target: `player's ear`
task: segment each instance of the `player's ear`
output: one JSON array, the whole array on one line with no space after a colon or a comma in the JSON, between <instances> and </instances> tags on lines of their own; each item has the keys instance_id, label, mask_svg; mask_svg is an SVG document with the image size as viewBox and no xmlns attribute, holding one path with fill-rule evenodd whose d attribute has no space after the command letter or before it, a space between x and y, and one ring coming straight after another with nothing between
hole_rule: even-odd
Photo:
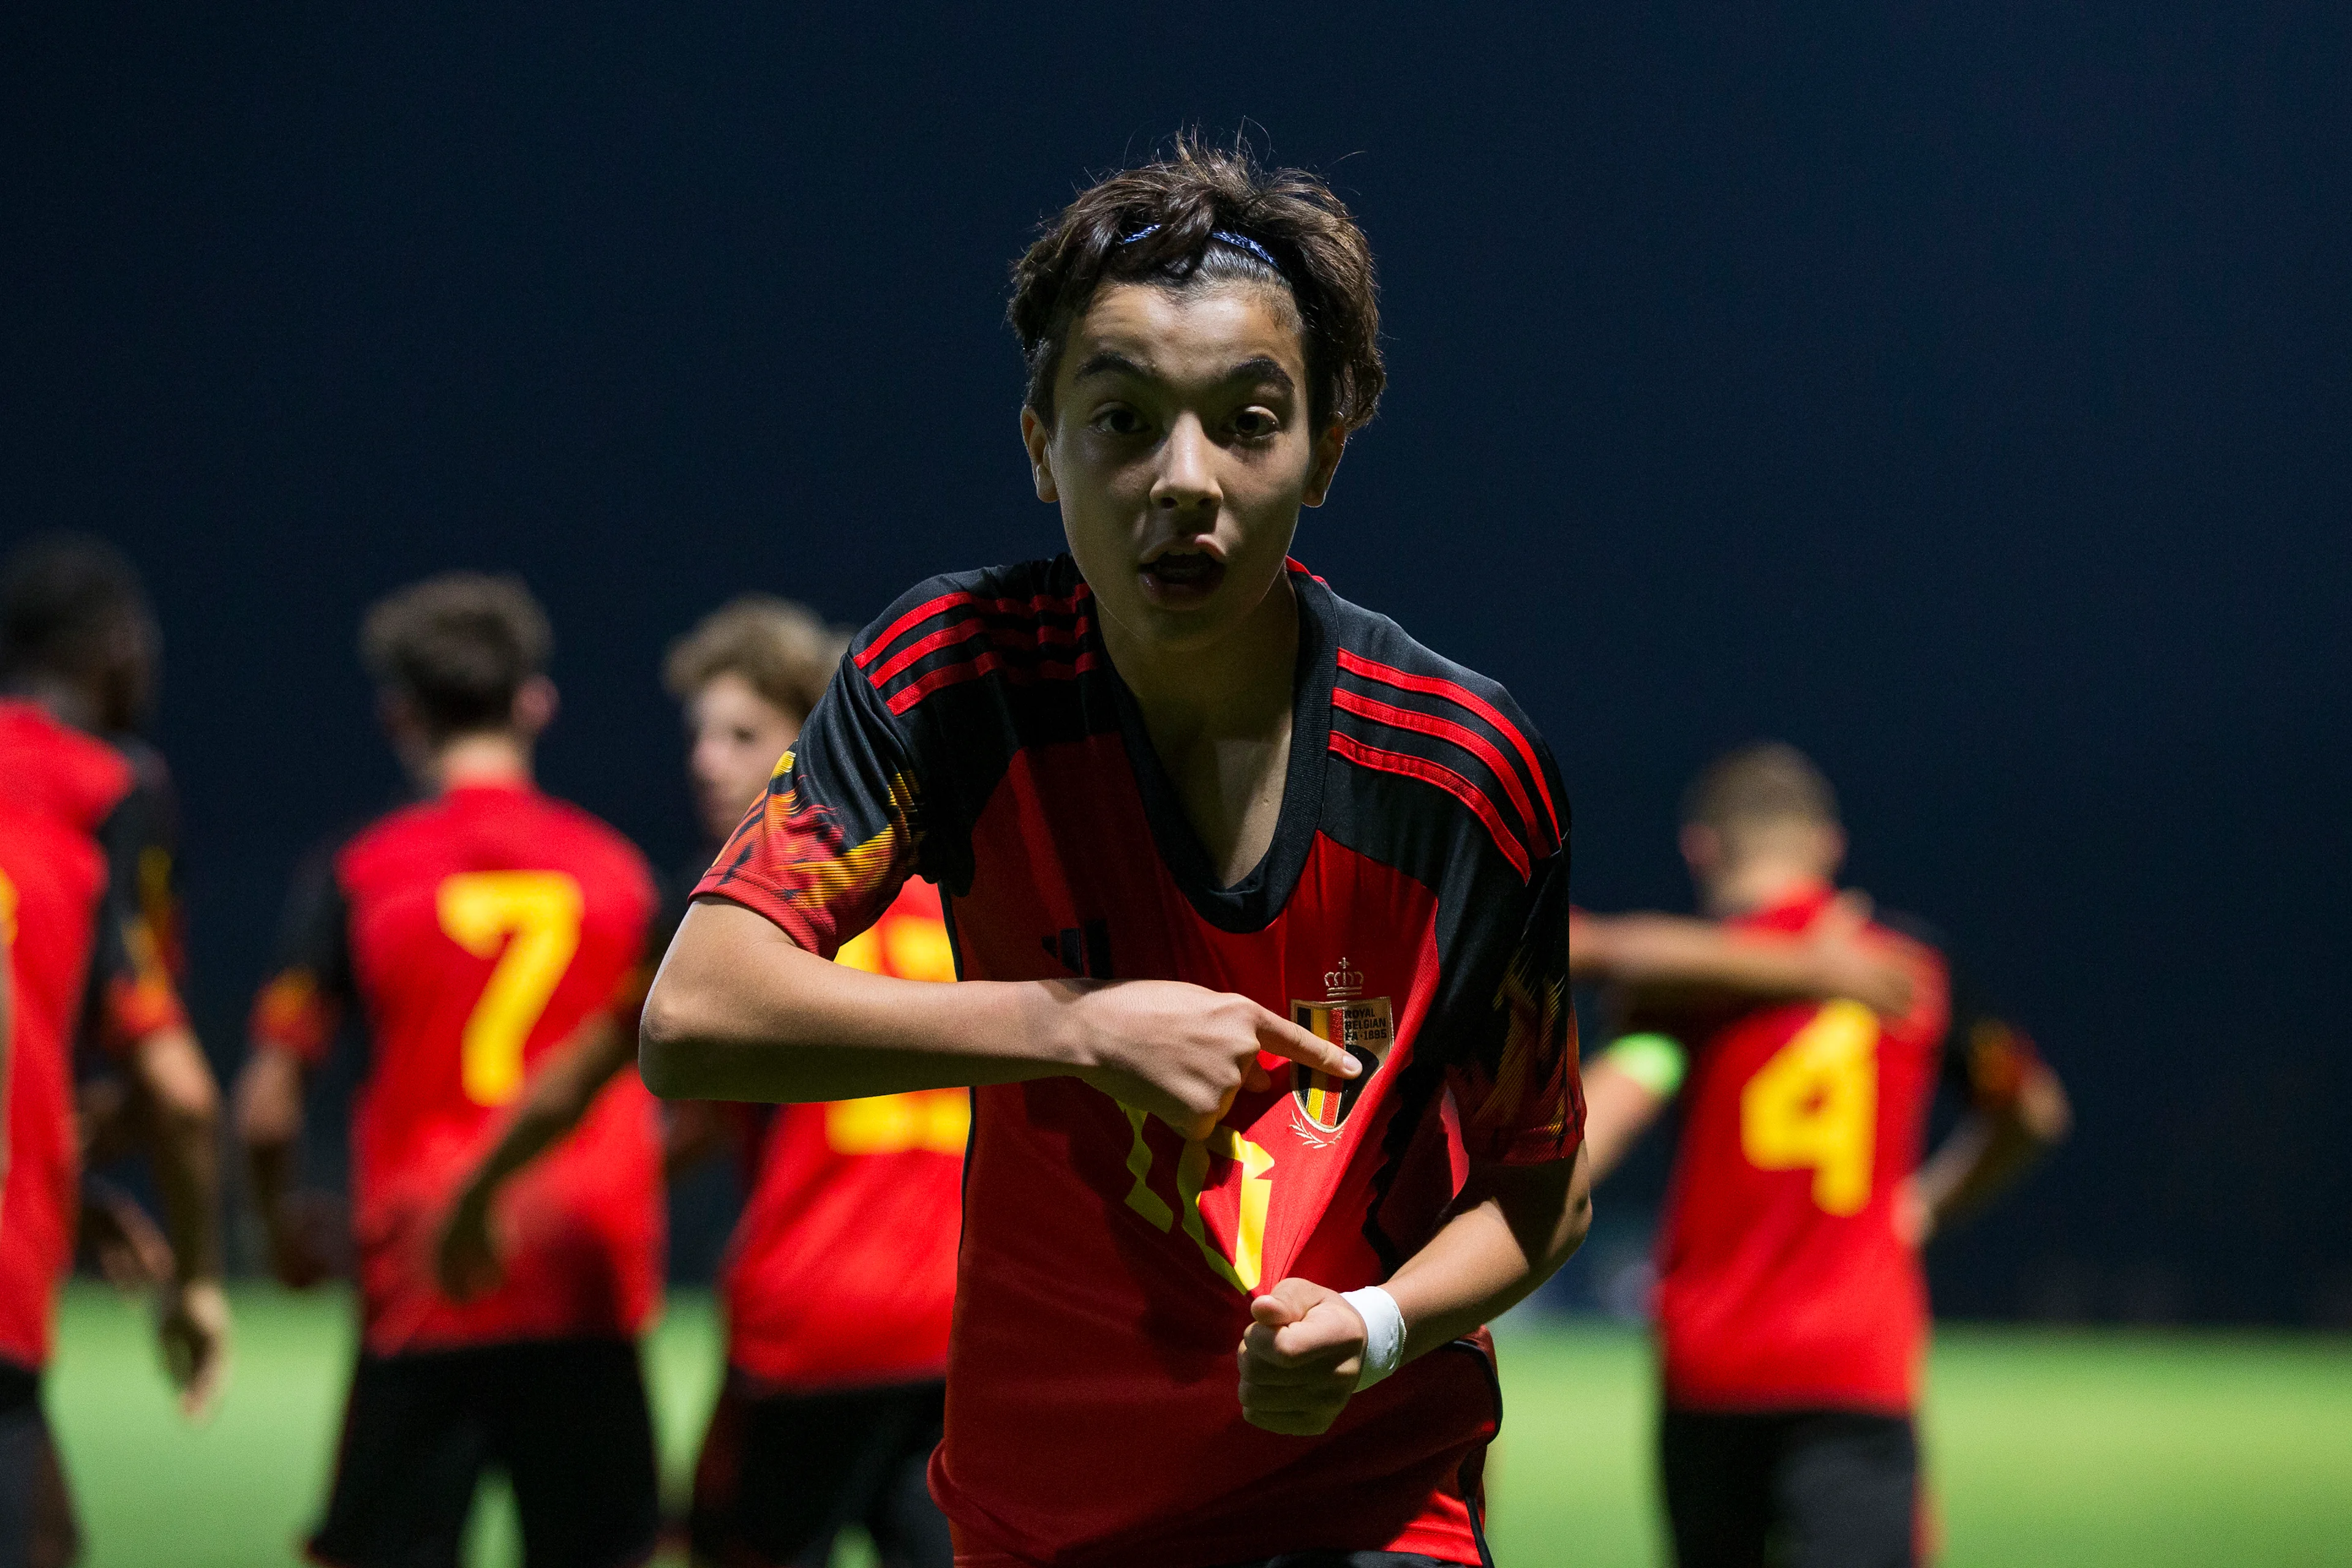
<instances>
[{"instance_id":1,"label":"player's ear","mask_svg":"<svg viewBox=\"0 0 2352 1568\"><path fill-rule=\"evenodd\" d=\"M1840 825L1823 825L1818 828L1819 839L1819 857L1822 866L1822 875L1832 879L1843 866L1847 855L1849 847L1847 837Z\"/></svg>"},{"instance_id":2,"label":"player's ear","mask_svg":"<svg viewBox=\"0 0 2352 1568\"><path fill-rule=\"evenodd\" d=\"M1349 433L1344 425L1336 420L1315 440L1313 462L1302 497L1303 505L1319 508L1327 497L1343 454Z\"/></svg>"},{"instance_id":3,"label":"player's ear","mask_svg":"<svg viewBox=\"0 0 2352 1568\"><path fill-rule=\"evenodd\" d=\"M528 739L535 739L552 723L559 708L559 696L554 683L546 675L530 677L517 690L511 710L511 721L516 731Z\"/></svg>"},{"instance_id":4,"label":"player's ear","mask_svg":"<svg viewBox=\"0 0 2352 1568\"><path fill-rule=\"evenodd\" d=\"M1051 468L1049 448L1052 433L1051 426L1034 407L1024 404L1021 415L1021 426L1024 444L1029 458L1036 495L1042 502L1058 502L1058 492Z\"/></svg>"}]
</instances>

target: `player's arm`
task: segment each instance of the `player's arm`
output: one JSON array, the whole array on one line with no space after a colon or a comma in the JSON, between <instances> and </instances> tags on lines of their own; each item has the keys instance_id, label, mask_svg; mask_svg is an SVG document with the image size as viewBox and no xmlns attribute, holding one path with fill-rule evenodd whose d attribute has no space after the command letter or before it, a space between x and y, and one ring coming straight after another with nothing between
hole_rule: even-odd
<instances>
[{"instance_id":1,"label":"player's arm","mask_svg":"<svg viewBox=\"0 0 2352 1568\"><path fill-rule=\"evenodd\" d=\"M1927 1162L1913 1176L1898 1206L1896 1223L1915 1245L1922 1245L1952 1221L1972 1213L2002 1191L2067 1135L2072 1124L2071 1105L2060 1079L2022 1037L2004 1029L1994 1039L1964 1051L1975 1091L1972 1107Z\"/></svg>"},{"instance_id":2,"label":"player's arm","mask_svg":"<svg viewBox=\"0 0 2352 1568\"><path fill-rule=\"evenodd\" d=\"M347 911L328 852L308 857L292 881L280 938L279 966L257 996L249 1020L247 1058L234 1091L234 1122L246 1159L249 1190L264 1226L272 1274L289 1289L307 1289L334 1273L334 1205L320 1194L305 1194L299 1186L307 1079L331 1047L353 993L348 951Z\"/></svg>"},{"instance_id":3,"label":"player's arm","mask_svg":"<svg viewBox=\"0 0 2352 1568\"><path fill-rule=\"evenodd\" d=\"M698 899L682 924L645 1005L639 1062L647 1085L663 1097L799 1103L1074 1075L1126 1103L1160 1117L1189 1137L1205 1136L1244 1084L1261 1088L1266 1080L1255 1058L1261 1049L1336 1076L1355 1077L1361 1068L1346 1052L1248 999L1173 981L980 983L943 985L877 975L822 959L764 915L720 899Z\"/></svg>"},{"instance_id":4,"label":"player's arm","mask_svg":"<svg viewBox=\"0 0 2352 1568\"><path fill-rule=\"evenodd\" d=\"M227 1375L230 1315L221 1281L218 1085L184 1012L141 899L141 867L158 816L143 788L121 804L100 835L108 860L108 886L101 910L92 978L103 1039L119 1053L144 1114L137 1119L160 1195L174 1266L159 1300L158 1328L167 1371L182 1394L183 1412L194 1419L206 1413Z\"/></svg>"},{"instance_id":5,"label":"player's arm","mask_svg":"<svg viewBox=\"0 0 2352 1568\"><path fill-rule=\"evenodd\" d=\"M444 1292L462 1301L496 1288L504 1277L493 1220L493 1204L502 1186L576 1127L604 1088L634 1059L637 1042L626 1018L609 1010L598 1013L551 1053L532 1078L499 1135L462 1184L438 1233L436 1258L436 1276Z\"/></svg>"},{"instance_id":6,"label":"player's arm","mask_svg":"<svg viewBox=\"0 0 2352 1568\"><path fill-rule=\"evenodd\" d=\"M1449 1217L1433 1238L1377 1290L1346 1294L1300 1278L1286 1279L1252 1303L1253 1321L1238 1350L1240 1402L1245 1420L1267 1431L1308 1436L1328 1430L1360 1384L1368 1361L1393 1369L1471 1332L1522 1300L1550 1277L1581 1243L1591 1221L1590 1160L1580 1148L1573 1159L1532 1165L1475 1163Z\"/></svg>"},{"instance_id":7,"label":"player's arm","mask_svg":"<svg viewBox=\"0 0 2352 1568\"><path fill-rule=\"evenodd\" d=\"M1752 996L1852 997L1891 1017L1909 1011L1913 976L1888 948L1865 940L1871 905L1865 896L1848 891L1801 936L1727 931L1715 922L1659 914L1573 917L1570 928L1570 973L1579 982L1612 982L1654 993L1671 990L1720 991Z\"/></svg>"},{"instance_id":8,"label":"player's arm","mask_svg":"<svg viewBox=\"0 0 2352 1568\"><path fill-rule=\"evenodd\" d=\"M1591 1159L1591 1179L1596 1184L1607 1178L1674 1100L1686 1070L1686 1055L1679 1041L1664 1034L1647 1031L1622 1036L1582 1072L1586 1105L1585 1148Z\"/></svg>"}]
</instances>

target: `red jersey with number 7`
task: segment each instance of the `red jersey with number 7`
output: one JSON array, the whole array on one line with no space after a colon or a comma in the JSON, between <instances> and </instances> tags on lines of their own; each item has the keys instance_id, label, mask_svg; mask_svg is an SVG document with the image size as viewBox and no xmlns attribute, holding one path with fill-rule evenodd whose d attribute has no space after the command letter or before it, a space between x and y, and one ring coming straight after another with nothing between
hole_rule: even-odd
<instances>
[{"instance_id":1,"label":"red jersey with number 7","mask_svg":"<svg viewBox=\"0 0 2352 1568\"><path fill-rule=\"evenodd\" d=\"M1347 1047L1369 1070L1340 1086L1267 1057L1272 1086L1242 1095L1211 1137L1194 1142L1071 1077L976 1090L943 1441L931 1474L966 1567L1186 1568L1312 1549L1391 1550L1477 1563L1482 1453L1499 1419L1489 1342L1482 1336L1425 1355L1355 1398L1323 1436L1276 1436L1241 1419L1234 1358L1254 1297L1293 1275L1344 1290L1384 1280L1441 1226L1472 1162L1529 1164L1572 1160L1582 1136L1567 968L1566 802L1548 753L1502 688L1437 657L1292 564L1300 637L1290 756L1278 823L1264 861L1236 885L1221 885L1103 643L1089 587L1068 557L933 580L860 635L796 747L697 891L760 911L807 949L827 956L875 921L915 871L940 885L964 980L1172 978L1244 995Z\"/></svg>"},{"instance_id":2,"label":"red jersey with number 7","mask_svg":"<svg viewBox=\"0 0 2352 1568\"><path fill-rule=\"evenodd\" d=\"M297 878L280 967L253 1008L253 1037L316 1060L334 1040L342 1006L355 1003L364 1021L371 1058L352 1114L352 1207L365 1347L376 1354L520 1339L635 1334L657 1305L663 1231L657 1110L634 1071L623 1071L597 1098L575 1131L511 1180L497 1203L507 1278L501 1287L462 1305L441 1295L433 1279L435 1237L457 1188L495 1139L536 1065L600 1014L615 1009L633 1019L641 953L656 898L651 874L631 844L592 816L522 784L466 785L384 816Z\"/></svg>"},{"instance_id":3,"label":"red jersey with number 7","mask_svg":"<svg viewBox=\"0 0 2352 1568\"><path fill-rule=\"evenodd\" d=\"M1829 1408L1905 1415L1916 1402L1927 1324L1926 1282L1917 1254L1895 1230L1896 1191L1918 1164L1949 1016L1948 966L1935 949L1881 924L1868 933L1913 971L1914 1000L1906 1016L1883 1018L1853 1000L1780 1004L1680 1014L1634 1010L1632 1026L1680 1036L1691 1050L1684 1119L1659 1252L1657 1302L1667 1403L1679 1409L1753 1410ZM1827 909L1834 893L1825 886L1729 923L1735 929L1801 933Z\"/></svg>"},{"instance_id":4,"label":"red jersey with number 7","mask_svg":"<svg viewBox=\"0 0 2352 1568\"><path fill-rule=\"evenodd\" d=\"M945 1374L953 1304L964 1154L971 1118L968 1090L950 1089L776 1108L758 1127L750 1162L753 1177L724 1272L729 1365L773 1390L800 1392L935 1381ZM843 945L836 961L870 972L920 981L953 981L953 956L935 888L910 879L875 926Z\"/></svg>"}]
</instances>

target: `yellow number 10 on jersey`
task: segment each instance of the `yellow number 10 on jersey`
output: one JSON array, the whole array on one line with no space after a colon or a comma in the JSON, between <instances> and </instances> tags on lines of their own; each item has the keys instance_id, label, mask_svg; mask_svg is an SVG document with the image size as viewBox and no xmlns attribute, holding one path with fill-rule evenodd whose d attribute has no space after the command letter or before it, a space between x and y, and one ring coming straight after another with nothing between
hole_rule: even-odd
<instances>
[{"instance_id":1,"label":"yellow number 10 on jersey","mask_svg":"<svg viewBox=\"0 0 2352 1568\"><path fill-rule=\"evenodd\" d=\"M494 871L455 874L440 883L436 902L443 932L475 956L498 962L465 1026L461 1040L461 1084L468 1099L488 1108L509 1103L520 1093L524 1079L523 1048L578 947L583 902L580 886L570 875L546 871Z\"/></svg>"},{"instance_id":2,"label":"yellow number 10 on jersey","mask_svg":"<svg viewBox=\"0 0 2352 1568\"><path fill-rule=\"evenodd\" d=\"M1871 1195L1876 1115L1878 1018L1869 1008L1849 999L1829 1002L1749 1079L1740 1096L1742 1150L1752 1165L1769 1171L1811 1169L1814 1203L1827 1214L1846 1217L1861 1212Z\"/></svg>"}]
</instances>

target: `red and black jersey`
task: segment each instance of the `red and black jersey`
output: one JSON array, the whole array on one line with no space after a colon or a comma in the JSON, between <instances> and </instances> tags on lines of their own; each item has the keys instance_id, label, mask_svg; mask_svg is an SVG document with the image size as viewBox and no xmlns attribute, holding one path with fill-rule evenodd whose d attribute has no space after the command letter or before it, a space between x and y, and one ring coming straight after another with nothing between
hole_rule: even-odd
<instances>
[{"instance_id":1,"label":"red and black jersey","mask_svg":"<svg viewBox=\"0 0 2352 1568\"><path fill-rule=\"evenodd\" d=\"M1901 1018L1880 1017L1857 1002L1706 1005L1673 1013L1636 1006L1631 1026L1679 1036L1691 1048L1681 1136L1659 1252L1658 1310L1668 1404L1685 1409L1749 1410L1824 1408L1905 1415L1916 1405L1927 1327L1927 1286L1918 1256L1894 1230L1895 1194L1920 1163L1927 1117L1940 1080L1989 1107L2013 1099L2033 1058L2030 1040L1986 1013L1954 1005L1949 967L1929 934L1889 917L1869 934L1914 973L1913 1007ZM1823 912L1834 894L1823 887L1729 923L1736 929L1799 934Z\"/></svg>"},{"instance_id":2,"label":"red and black jersey","mask_svg":"<svg viewBox=\"0 0 2352 1568\"><path fill-rule=\"evenodd\" d=\"M125 824L140 808L138 780L122 757L106 744L61 724L32 703L0 700L0 937L6 944L15 988L7 1087L8 1144L5 1197L0 1197L0 1359L36 1368L48 1356L55 1287L70 1265L79 1163L72 1100L72 1045L86 1020L101 1012L142 1026L130 1034L108 1030L110 1043L124 1046L152 1029L184 1022L176 992L158 964L138 900L136 864L113 852L138 837Z\"/></svg>"},{"instance_id":3,"label":"red and black jersey","mask_svg":"<svg viewBox=\"0 0 2352 1568\"><path fill-rule=\"evenodd\" d=\"M657 1305L663 1232L656 1109L634 1071L624 1072L598 1096L576 1130L514 1178L499 1196L507 1278L499 1289L463 1305L443 1297L433 1280L433 1240L457 1189L488 1149L538 1061L610 1008L633 1009L641 952L655 899L652 876L634 847L593 816L524 785L465 785L380 819L298 880L289 909L285 955L252 1011L253 1037L315 1060L333 1040L341 1006L355 1002L364 1015L372 1057L352 1115L353 1210L366 1347L376 1353L535 1338L635 1334Z\"/></svg>"},{"instance_id":4,"label":"red and black jersey","mask_svg":"<svg viewBox=\"0 0 2352 1568\"><path fill-rule=\"evenodd\" d=\"M945 1373L953 1303L964 1154L971 1118L969 1092L950 1089L776 1108L757 1130L749 1194L724 1271L729 1364L768 1392L807 1392L937 1380ZM910 878L877 924L842 946L837 962L898 978L951 982L954 962L936 889Z\"/></svg>"},{"instance_id":5,"label":"red and black jersey","mask_svg":"<svg viewBox=\"0 0 2352 1568\"><path fill-rule=\"evenodd\" d=\"M1324 1437L1277 1436L1241 1420L1233 1360L1254 1295L1295 1274L1345 1290L1383 1280L1436 1231L1472 1161L1529 1163L1572 1159L1583 1128L1567 973L1566 803L1551 760L1503 689L1433 654L1293 564L1300 637L1292 744L1280 818L1264 861L1236 885L1221 886L1103 644L1089 588L1068 557L933 580L861 634L793 752L698 889L761 912L824 956L874 921L916 871L940 885L963 979L1169 978L1244 994L1348 1047L1371 1069L1344 1088L1267 1057L1274 1086L1242 1096L1212 1138L1193 1142L1072 1078L975 1090L945 1440L931 1474L967 1564L1200 1564L1307 1548L1391 1549L1475 1563L1474 1464L1499 1419L1486 1342L1426 1356L1357 1396Z\"/></svg>"}]
</instances>

